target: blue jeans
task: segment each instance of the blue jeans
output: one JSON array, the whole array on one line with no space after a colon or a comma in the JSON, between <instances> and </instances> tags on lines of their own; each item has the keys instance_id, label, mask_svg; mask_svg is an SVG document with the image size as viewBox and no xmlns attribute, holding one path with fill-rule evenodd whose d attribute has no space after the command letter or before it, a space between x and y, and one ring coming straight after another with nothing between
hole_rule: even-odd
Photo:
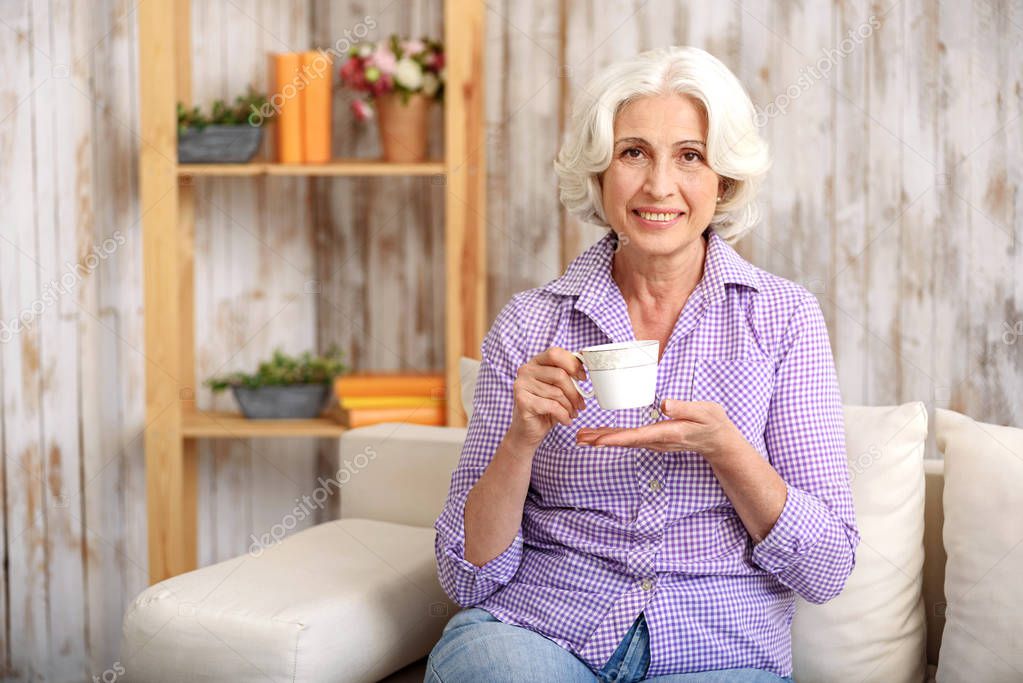
<instances>
[{"instance_id":1,"label":"blue jeans","mask_svg":"<svg viewBox=\"0 0 1023 683\"><path fill-rule=\"evenodd\" d=\"M425 683L476 683L480 681L517 683L524 681L570 683L634 683L642 680L651 683L776 683L780 681L792 683L792 677L781 678L770 672L757 669L732 669L660 676L645 678L649 662L649 642L645 619L641 614L604 667L596 674L576 656L553 641L533 631L501 622L482 608L468 608L460 611L451 618L429 656Z\"/></svg>"}]
</instances>

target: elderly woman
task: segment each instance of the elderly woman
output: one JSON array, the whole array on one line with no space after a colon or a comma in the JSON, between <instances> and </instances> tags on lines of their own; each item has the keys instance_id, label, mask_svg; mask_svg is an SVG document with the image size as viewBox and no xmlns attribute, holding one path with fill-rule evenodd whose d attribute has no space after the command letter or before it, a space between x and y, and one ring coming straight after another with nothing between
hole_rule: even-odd
<instances>
[{"instance_id":1,"label":"elderly woman","mask_svg":"<svg viewBox=\"0 0 1023 683\"><path fill-rule=\"evenodd\" d=\"M556 162L562 204L575 216L611 230L571 263L562 277L511 298L486 336L468 433L445 507L435 525L440 583L463 609L451 618L428 660L427 680L448 683L476 681L791 681L791 623L796 595L819 604L839 594L854 565L859 538L847 473L842 405L825 323L817 299L803 287L750 265L729 246L756 221L755 192L770 162L755 126L753 105L738 80L719 60L696 48L656 49L606 68L587 85L574 108L571 130ZM580 396L571 379L585 380L586 371L571 351L597 344L646 339L660 341L655 398L648 406L611 412Z\"/></svg>"}]
</instances>

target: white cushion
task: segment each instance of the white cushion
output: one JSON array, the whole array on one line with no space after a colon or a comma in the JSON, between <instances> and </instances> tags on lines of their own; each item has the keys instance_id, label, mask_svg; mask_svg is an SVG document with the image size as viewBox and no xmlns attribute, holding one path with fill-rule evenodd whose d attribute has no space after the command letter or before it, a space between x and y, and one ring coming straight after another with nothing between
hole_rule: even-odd
<instances>
[{"instance_id":1,"label":"white cushion","mask_svg":"<svg viewBox=\"0 0 1023 683\"><path fill-rule=\"evenodd\" d=\"M472 415L474 392L481 361L463 356L460 359L461 398L462 404L468 420Z\"/></svg>"},{"instance_id":2,"label":"white cushion","mask_svg":"<svg viewBox=\"0 0 1023 683\"><path fill-rule=\"evenodd\" d=\"M123 623L122 658L126 680L152 683L190 681L376 681L429 653L456 607L447 600L436 578L433 530L364 519L348 519L320 524L263 550L169 579L144 590L130 605Z\"/></svg>"},{"instance_id":3,"label":"white cushion","mask_svg":"<svg viewBox=\"0 0 1023 683\"><path fill-rule=\"evenodd\" d=\"M820 606L798 599L792 628L793 642L794 678L801 683L820 681L883 681L893 683L923 681L925 670L925 630L922 592L924 484L923 456L927 429L926 407L919 402L890 407L844 406L847 449L857 522L861 535L855 567L841 595Z\"/></svg>"},{"instance_id":4,"label":"white cushion","mask_svg":"<svg viewBox=\"0 0 1023 683\"><path fill-rule=\"evenodd\" d=\"M959 413L938 409L936 419L936 444L945 457L944 514L944 542L948 558L945 572L946 622L938 663L937 682L942 683L969 681L1002 682L1023 680L1023 429L984 424Z\"/></svg>"}]
</instances>

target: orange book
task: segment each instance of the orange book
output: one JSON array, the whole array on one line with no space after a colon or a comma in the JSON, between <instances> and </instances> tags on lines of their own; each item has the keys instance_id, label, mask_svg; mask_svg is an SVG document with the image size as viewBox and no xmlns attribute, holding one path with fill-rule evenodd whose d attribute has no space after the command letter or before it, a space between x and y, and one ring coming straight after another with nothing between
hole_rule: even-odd
<instances>
[{"instance_id":1,"label":"orange book","mask_svg":"<svg viewBox=\"0 0 1023 683\"><path fill-rule=\"evenodd\" d=\"M300 71L300 57L298 53L275 53L271 55L273 91L269 99L270 103L277 108L276 129L276 154L278 162L291 164L302 163L304 158L302 136L302 100L301 93L302 77Z\"/></svg>"},{"instance_id":2,"label":"orange book","mask_svg":"<svg viewBox=\"0 0 1023 683\"><path fill-rule=\"evenodd\" d=\"M427 373L365 373L341 376L334 380L335 394L340 398L362 396L423 396L439 399L445 398L445 380L443 374Z\"/></svg>"},{"instance_id":3,"label":"orange book","mask_svg":"<svg viewBox=\"0 0 1023 683\"><path fill-rule=\"evenodd\" d=\"M352 428L385 422L398 422L440 426L445 424L445 411L446 407L444 402L438 402L438 404L415 408L365 408L343 409L340 413L341 423L347 428Z\"/></svg>"},{"instance_id":4,"label":"orange book","mask_svg":"<svg viewBox=\"0 0 1023 683\"><path fill-rule=\"evenodd\" d=\"M333 68L331 54L324 52L310 51L301 53L302 74L306 82L302 95L304 162L309 163L323 163L331 160L331 121L332 79Z\"/></svg>"}]
</instances>

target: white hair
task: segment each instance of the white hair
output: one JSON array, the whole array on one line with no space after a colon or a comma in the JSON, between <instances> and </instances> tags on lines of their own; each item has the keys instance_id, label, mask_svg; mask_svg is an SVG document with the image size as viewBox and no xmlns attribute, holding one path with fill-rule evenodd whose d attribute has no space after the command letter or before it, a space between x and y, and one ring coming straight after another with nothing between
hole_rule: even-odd
<instances>
[{"instance_id":1,"label":"white hair","mask_svg":"<svg viewBox=\"0 0 1023 683\"><path fill-rule=\"evenodd\" d=\"M759 217L756 201L757 190L770 165L768 146L758 133L753 103L738 79L721 61L703 50L693 47L670 46L644 52L632 58L616 62L599 71L575 98L569 130L554 163L559 180L560 200L570 214L585 222L611 228L604 214L599 176L609 167L612 157L615 116L628 104L639 97L678 94L691 98L696 105L702 107L707 118L706 156L709 167L722 177L724 193L709 224L730 244L754 226Z\"/></svg>"}]
</instances>

